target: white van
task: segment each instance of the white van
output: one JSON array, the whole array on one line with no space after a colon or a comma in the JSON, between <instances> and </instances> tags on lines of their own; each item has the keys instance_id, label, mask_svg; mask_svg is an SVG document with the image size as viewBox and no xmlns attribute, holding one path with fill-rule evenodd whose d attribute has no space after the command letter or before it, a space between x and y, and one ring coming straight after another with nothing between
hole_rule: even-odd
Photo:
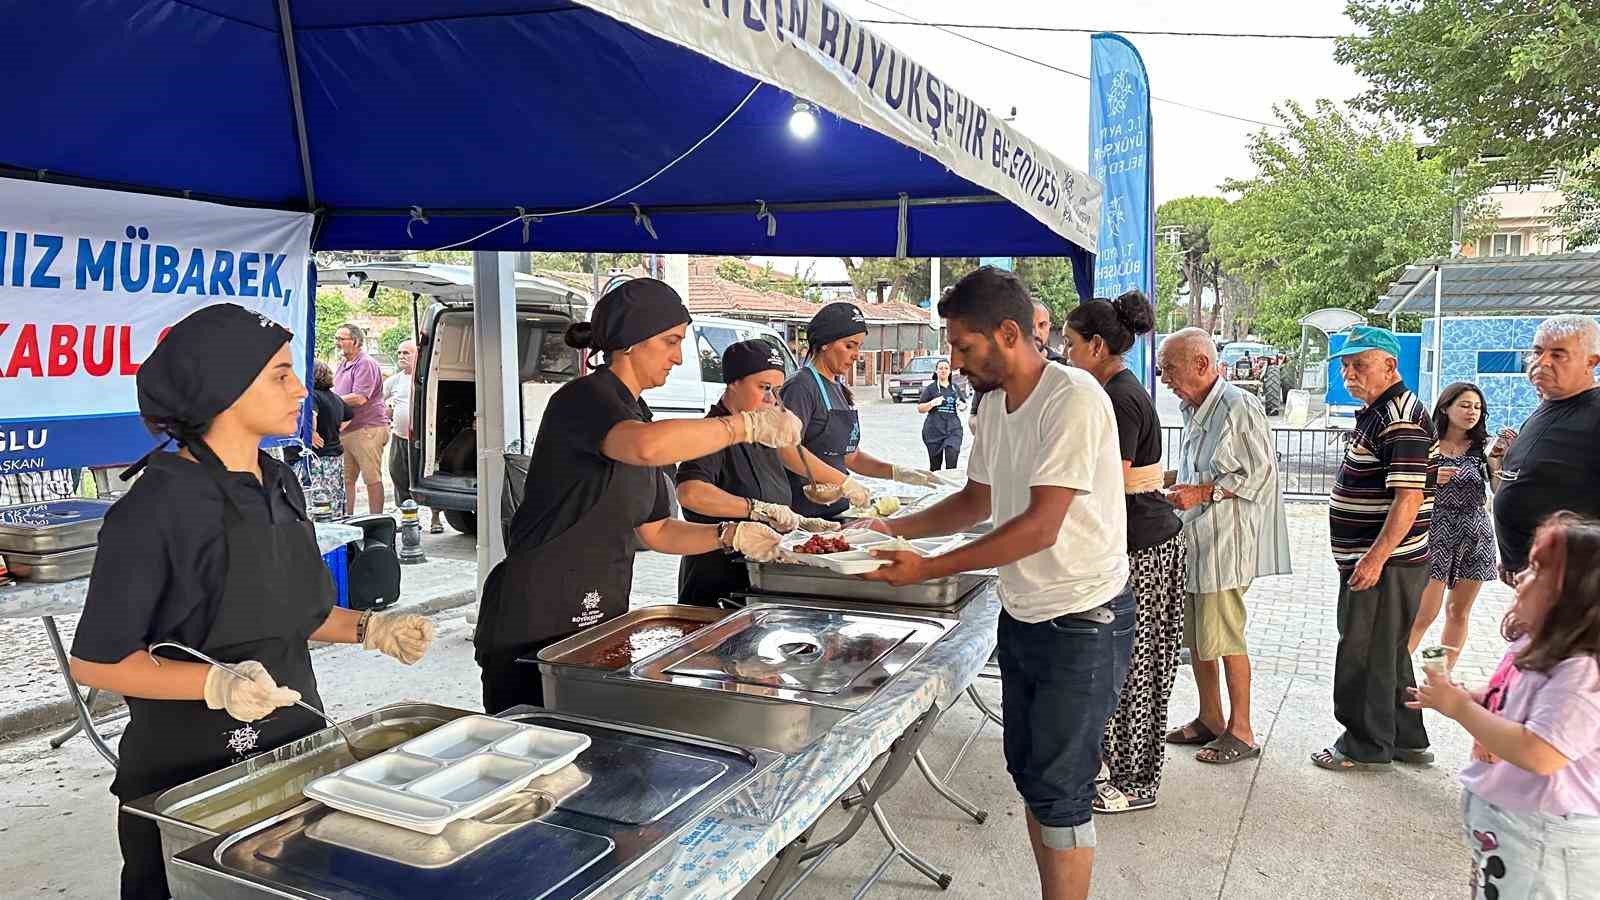
<instances>
[{"instance_id":1,"label":"white van","mask_svg":"<svg viewBox=\"0 0 1600 900\"><path fill-rule=\"evenodd\" d=\"M318 278L323 283L375 284L412 293L414 303L428 302L427 310L418 310L419 350L413 390L413 435L410 488L420 505L441 509L453 529L475 535L477 502L472 268L432 263L386 262L321 269ZM516 275L521 434L507 434L507 442L530 453L550 397L560 386L587 371L583 353L565 345L563 335L570 323L589 320L592 304L587 296L560 282L520 273ZM684 363L674 368L666 384L643 395L659 418L701 417L722 395L721 354L729 343L759 338L781 349L788 375L797 370L792 354L774 329L744 321L712 316L696 316L684 349Z\"/></svg>"}]
</instances>

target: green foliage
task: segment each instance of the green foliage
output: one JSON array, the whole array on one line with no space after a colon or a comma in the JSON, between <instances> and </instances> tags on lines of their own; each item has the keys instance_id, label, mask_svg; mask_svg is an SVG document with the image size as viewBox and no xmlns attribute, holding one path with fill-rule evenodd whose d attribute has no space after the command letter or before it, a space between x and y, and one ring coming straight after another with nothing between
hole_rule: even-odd
<instances>
[{"instance_id":1,"label":"green foliage","mask_svg":"<svg viewBox=\"0 0 1600 900\"><path fill-rule=\"evenodd\" d=\"M883 300L907 299L914 303L922 301L923 296L911 296L908 289L919 268L922 272L921 283L926 294L928 281L926 260L909 258L901 259L889 257L865 258L841 257L854 290L857 303L876 302L879 282L887 284L883 294Z\"/></svg>"},{"instance_id":2,"label":"green foliage","mask_svg":"<svg viewBox=\"0 0 1600 900\"><path fill-rule=\"evenodd\" d=\"M1553 211L1552 222L1554 229L1563 234L1568 250L1600 244L1600 151L1595 151L1579 164L1569 167L1564 171L1560 184L1564 197L1564 202Z\"/></svg>"},{"instance_id":3,"label":"green foliage","mask_svg":"<svg viewBox=\"0 0 1600 900\"><path fill-rule=\"evenodd\" d=\"M1021 257L1014 260L1014 271L1023 281L1034 300L1044 302L1051 310L1052 321L1058 325L1063 322L1067 313L1079 304L1079 297L1072 271L1070 260L1062 257Z\"/></svg>"},{"instance_id":4,"label":"green foliage","mask_svg":"<svg viewBox=\"0 0 1600 900\"><path fill-rule=\"evenodd\" d=\"M1279 346L1292 346L1299 336L1298 318L1324 306L1341 306L1365 313L1408 262L1449 252L1453 209L1459 200L1468 223L1481 222L1489 209L1475 198L1480 187L1453 180L1441 159L1419 159L1414 143L1399 130L1382 122L1368 123L1343 114L1325 100L1311 112L1292 102L1276 112L1285 129L1282 133L1260 132L1252 138L1251 157L1258 170L1254 178L1226 182L1223 189L1241 194L1208 232L1217 261L1227 273L1255 282L1255 331Z\"/></svg>"},{"instance_id":5,"label":"green foliage","mask_svg":"<svg viewBox=\"0 0 1600 900\"><path fill-rule=\"evenodd\" d=\"M389 360L396 360L398 346L408 339L413 338L414 334L409 314L406 320L383 331L378 339L380 352Z\"/></svg>"},{"instance_id":6,"label":"green foliage","mask_svg":"<svg viewBox=\"0 0 1600 900\"><path fill-rule=\"evenodd\" d=\"M1189 324L1187 311L1177 307L1178 293L1182 280L1182 250L1163 240L1158 240L1156 247L1156 325L1159 332L1170 333Z\"/></svg>"},{"instance_id":7,"label":"green foliage","mask_svg":"<svg viewBox=\"0 0 1600 900\"><path fill-rule=\"evenodd\" d=\"M1353 67L1372 86L1355 101L1363 108L1421 124L1427 135L1439 143L1448 167L1462 169L1486 156L1500 157L1507 172L1535 177L1560 164L1582 159L1600 146L1600 18L1593 0L1351 0L1345 10L1361 34L1340 40L1334 58Z\"/></svg>"},{"instance_id":8,"label":"green foliage","mask_svg":"<svg viewBox=\"0 0 1600 900\"><path fill-rule=\"evenodd\" d=\"M759 270L754 270L745 262L736 258L727 258L719 262L716 271L717 275L724 279L764 293L777 293L813 301L820 296L819 291L806 279L775 273L770 264Z\"/></svg>"},{"instance_id":9,"label":"green foliage","mask_svg":"<svg viewBox=\"0 0 1600 900\"><path fill-rule=\"evenodd\" d=\"M1202 327L1209 327L1203 317L1202 305L1206 288L1219 289L1221 266L1218 250L1213 246L1212 231L1227 212L1230 203L1221 197L1207 196L1189 196L1170 200L1160 205L1157 211L1157 228L1159 233L1168 229L1182 229L1176 256L1179 280L1174 289L1174 303L1177 290L1188 287L1187 322Z\"/></svg>"},{"instance_id":10,"label":"green foliage","mask_svg":"<svg viewBox=\"0 0 1600 900\"><path fill-rule=\"evenodd\" d=\"M333 353L335 333L339 326L352 318L357 310L342 294L335 290L322 290L317 293L315 304L315 347L316 357L320 359L330 359Z\"/></svg>"}]
</instances>

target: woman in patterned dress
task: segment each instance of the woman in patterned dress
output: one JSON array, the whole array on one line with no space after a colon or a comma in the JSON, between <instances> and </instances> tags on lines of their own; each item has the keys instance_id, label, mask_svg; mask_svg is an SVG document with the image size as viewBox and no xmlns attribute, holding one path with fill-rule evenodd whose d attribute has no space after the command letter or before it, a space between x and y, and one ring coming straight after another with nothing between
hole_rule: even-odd
<instances>
[{"instance_id":1,"label":"woman in patterned dress","mask_svg":"<svg viewBox=\"0 0 1600 900\"><path fill-rule=\"evenodd\" d=\"M1429 536L1430 574L1411 633L1409 647L1414 654L1444 604L1446 616L1440 643L1448 649L1447 666L1453 668L1468 635L1471 609L1484 582L1497 578L1496 544L1486 506L1486 488L1496 462L1487 455L1486 403L1478 386L1467 382L1456 382L1443 389L1433 414L1434 431L1438 438L1431 453L1438 472Z\"/></svg>"},{"instance_id":2,"label":"woman in patterned dress","mask_svg":"<svg viewBox=\"0 0 1600 900\"><path fill-rule=\"evenodd\" d=\"M337 516L343 513L346 498L341 427L354 414L333 391L333 372L326 362L318 360L314 363L312 399L314 406L313 451L305 457L313 500L326 499Z\"/></svg>"},{"instance_id":3,"label":"woman in patterned dress","mask_svg":"<svg viewBox=\"0 0 1600 900\"><path fill-rule=\"evenodd\" d=\"M1069 363L1094 375L1111 399L1117 425L1127 507L1127 539L1132 587L1137 601L1136 631L1129 671L1116 709L1107 723L1102 742L1103 767L1092 809L1105 815L1153 808L1161 779L1169 701L1174 682L1183 627L1187 558L1187 548L1174 507L1162 497L1161 422L1149 394L1122 360L1137 336L1153 330L1151 306L1141 292L1131 290L1113 301L1091 298L1068 314L1065 331Z\"/></svg>"}]
</instances>

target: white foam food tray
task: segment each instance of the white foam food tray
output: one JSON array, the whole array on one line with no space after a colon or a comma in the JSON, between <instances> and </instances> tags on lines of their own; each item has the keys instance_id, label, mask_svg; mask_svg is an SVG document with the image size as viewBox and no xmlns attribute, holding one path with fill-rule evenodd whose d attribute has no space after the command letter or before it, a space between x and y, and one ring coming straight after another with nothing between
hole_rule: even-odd
<instances>
[{"instance_id":1,"label":"white foam food tray","mask_svg":"<svg viewBox=\"0 0 1600 900\"><path fill-rule=\"evenodd\" d=\"M438 835L453 821L470 817L525 787L532 780L570 765L592 742L586 735L481 715L462 717L388 751L310 782L304 790L305 796L339 810L422 833Z\"/></svg>"},{"instance_id":2,"label":"white foam food tray","mask_svg":"<svg viewBox=\"0 0 1600 900\"><path fill-rule=\"evenodd\" d=\"M864 529L839 532L829 535L843 538L852 550L827 554L810 554L797 552L797 548L811 538L810 534L796 532L785 537L780 546L792 555L792 559L799 564L828 569L842 574L855 575L867 573L889 564L888 560L873 558L872 550L909 550L924 556L936 555L952 544L952 538L944 537L908 540Z\"/></svg>"}]
</instances>

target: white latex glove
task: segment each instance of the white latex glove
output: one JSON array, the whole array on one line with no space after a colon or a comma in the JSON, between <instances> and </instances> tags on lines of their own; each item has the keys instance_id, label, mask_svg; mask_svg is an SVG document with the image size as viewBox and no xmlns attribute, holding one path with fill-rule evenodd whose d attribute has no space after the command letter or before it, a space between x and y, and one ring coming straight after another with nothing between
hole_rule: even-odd
<instances>
[{"instance_id":1,"label":"white latex glove","mask_svg":"<svg viewBox=\"0 0 1600 900\"><path fill-rule=\"evenodd\" d=\"M758 562L770 562L777 558L780 548L781 536L764 524L746 521L738 523L734 531L732 541L733 549L744 555L747 559Z\"/></svg>"},{"instance_id":2,"label":"white latex glove","mask_svg":"<svg viewBox=\"0 0 1600 900\"><path fill-rule=\"evenodd\" d=\"M809 533L832 532L841 530L842 524L824 519L809 517L802 517L799 521L799 528Z\"/></svg>"},{"instance_id":3,"label":"white latex glove","mask_svg":"<svg viewBox=\"0 0 1600 900\"><path fill-rule=\"evenodd\" d=\"M803 427L799 419L792 412L774 407L763 407L756 410L740 412L744 422L748 442L775 448L791 447L800 444Z\"/></svg>"},{"instance_id":4,"label":"white latex glove","mask_svg":"<svg viewBox=\"0 0 1600 900\"><path fill-rule=\"evenodd\" d=\"M203 692L207 708L225 710L230 716L242 722L253 722L266 716L279 708L291 705L302 697L299 692L291 688L279 686L261 663L253 660L231 664L231 668L248 677L248 681L217 666L211 666L205 678Z\"/></svg>"},{"instance_id":5,"label":"white latex glove","mask_svg":"<svg viewBox=\"0 0 1600 900\"><path fill-rule=\"evenodd\" d=\"M407 665L414 664L422 658L434 639L435 631L433 623L421 615L402 613L376 613L369 619L363 645L365 649L376 650Z\"/></svg>"},{"instance_id":6,"label":"white latex glove","mask_svg":"<svg viewBox=\"0 0 1600 900\"><path fill-rule=\"evenodd\" d=\"M908 467L892 466L892 480L899 483L910 485L932 487L939 487L945 484L931 471Z\"/></svg>"},{"instance_id":7,"label":"white latex glove","mask_svg":"<svg viewBox=\"0 0 1600 900\"><path fill-rule=\"evenodd\" d=\"M801 517L787 506L760 501L751 501L751 520L771 526L777 533L784 534L797 530L801 525Z\"/></svg>"},{"instance_id":8,"label":"white latex glove","mask_svg":"<svg viewBox=\"0 0 1600 900\"><path fill-rule=\"evenodd\" d=\"M849 502L852 507L861 508L869 506L871 502L871 493L866 487L852 477L847 477L840 487L841 493Z\"/></svg>"}]
</instances>

